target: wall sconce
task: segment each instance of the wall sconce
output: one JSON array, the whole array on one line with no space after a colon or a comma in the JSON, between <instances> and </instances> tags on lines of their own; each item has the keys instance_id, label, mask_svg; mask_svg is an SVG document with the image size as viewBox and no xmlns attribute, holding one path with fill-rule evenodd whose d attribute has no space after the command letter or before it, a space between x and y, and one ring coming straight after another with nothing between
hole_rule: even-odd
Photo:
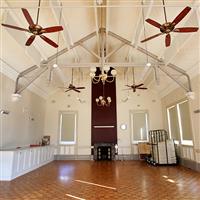
<instances>
[{"instance_id":1,"label":"wall sconce","mask_svg":"<svg viewBox=\"0 0 200 200\"><path fill-rule=\"evenodd\" d=\"M195 98L195 93L193 92L187 92L186 95L188 99L194 100Z\"/></svg>"},{"instance_id":2,"label":"wall sconce","mask_svg":"<svg viewBox=\"0 0 200 200\"><path fill-rule=\"evenodd\" d=\"M96 2L99 6L100 5L103 3L103 0L96 0Z\"/></svg>"},{"instance_id":3,"label":"wall sconce","mask_svg":"<svg viewBox=\"0 0 200 200\"><path fill-rule=\"evenodd\" d=\"M130 99L132 98L128 95L126 98L121 100L121 101L125 103L126 102Z\"/></svg>"},{"instance_id":4,"label":"wall sconce","mask_svg":"<svg viewBox=\"0 0 200 200\"><path fill-rule=\"evenodd\" d=\"M17 93L13 93L15 94L12 94L12 101L14 102L19 101L19 99L23 96Z\"/></svg>"},{"instance_id":5,"label":"wall sconce","mask_svg":"<svg viewBox=\"0 0 200 200\"><path fill-rule=\"evenodd\" d=\"M87 101L80 99L82 98L77 97L77 100L81 103L85 103Z\"/></svg>"},{"instance_id":6,"label":"wall sconce","mask_svg":"<svg viewBox=\"0 0 200 200\"><path fill-rule=\"evenodd\" d=\"M0 114L2 115L5 114L3 115L7 115L11 112L7 110L0 110Z\"/></svg>"},{"instance_id":7,"label":"wall sconce","mask_svg":"<svg viewBox=\"0 0 200 200\"><path fill-rule=\"evenodd\" d=\"M198 113L200 113L200 109L198 109L193 112L197 114Z\"/></svg>"},{"instance_id":8,"label":"wall sconce","mask_svg":"<svg viewBox=\"0 0 200 200\"><path fill-rule=\"evenodd\" d=\"M127 128L127 124L121 124L120 127L121 130L126 130Z\"/></svg>"}]
</instances>

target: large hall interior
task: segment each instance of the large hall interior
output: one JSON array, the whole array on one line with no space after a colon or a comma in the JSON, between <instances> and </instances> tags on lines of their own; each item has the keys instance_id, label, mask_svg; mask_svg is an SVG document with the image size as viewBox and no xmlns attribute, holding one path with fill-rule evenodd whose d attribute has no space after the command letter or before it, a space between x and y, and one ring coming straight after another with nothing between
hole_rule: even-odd
<instances>
[{"instance_id":1,"label":"large hall interior","mask_svg":"<svg viewBox=\"0 0 200 200\"><path fill-rule=\"evenodd\" d=\"M200 29L200 0L35 0L0 0L0 189L0 200L60 200L64 199L77 200L200 200Z\"/></svg>"}]
</instances>

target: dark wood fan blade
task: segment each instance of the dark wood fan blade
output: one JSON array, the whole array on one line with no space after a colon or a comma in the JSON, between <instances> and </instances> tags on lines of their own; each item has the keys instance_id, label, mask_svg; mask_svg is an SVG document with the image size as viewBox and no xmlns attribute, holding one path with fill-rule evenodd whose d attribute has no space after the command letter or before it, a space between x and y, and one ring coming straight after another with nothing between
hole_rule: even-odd
<instances>
[{"instance_id":1,"label":"dark wood fan blade","mask_svg":"<svg viewBox=\"0 0 200 200\"><path fill-rule=\"evenodd\" d=\"M43 35L40 35L41 38L46 42L52 46L56 48L58 47L58 45L50 39Z\"/></svg>"},{"instance_id":2,"label":"dark wood fan blade","mask_svg":"<svg viewBox=\"0 0 200 200\"><path fill-rule=\"evenodd\" d=\"M22 11L27 21L30 26L34 25L34 23L31 16L30 15L27 9L23 8L22 7Z\"/></svg>"},{"instance_id":3,"label":"dark wood fan blade","mask_svg":"<svg viewBox=\"0 0 200 200\"><path fill-rule=\"evenodd\" d=\"M144 87L140 87L136 89L142 89L146 90L148 88Z\"/></svg>"},{"instance_id":4,"label":"dark wood fan blade","mask_svg":"<svg viewBox=\"0 0 200 200\"><path fill-rule=\"evenodd\" d=\"M191 9L190 7L185 7L187 8L184 8L178 16L174 19L172 23L175 25L176 25L188 14Z\"/></svg>"},{"instance_id":5,"label":"dark wood fan blade","mask_svg":"<svg viewBox=\"0 0 200 200\"><path fill-rule=\"evenodd\" d=\"M74 88L73 90L79 93L80 93L80 91Z\"/></svg>"},{"instance_id":6,"label":"dark wood fan blade","mask_svg":"<svg viewBox=\"0 0 200 200\"><path fill-rule=\"evenodd\" d=\"M132 88L125 88L127 89L122 89L125 90L132 90Z\"/></svg>"},{"instance_id":7,"label":"dark wood fan blade","mask_svg":"<svg viewBox=\"0 0 200 200\"><path fill-rule=\"evenodd\" d=\"M163 34L164 33L159 33L157 34L152 36L141 41L142 43L152 39L159 36Z\"/></svg>"},{"instance_id":8,"label":"dark wood fan blade","mask_svg":"<svg viewBox=\"0 0 200 200\"><path fill-rule=\"evenodd\" d=\"M30 32L29 31L28 29L21 28L16 26L5 24L0 24L3 26L14 29L22 31Z\"/></svg>"},{"instance_id":9,"label":"dark wood fan blade","mask_svg":"<svg viewBox=\"0 0 200 200\"><path fill-rule=\"evenodd\" d=\"M71 90L72 89L69 89L64 92L67 92Z\"/></svg>"},{"instance_id":10,"label":"dark wood fan blade","mask_svg":"<svg viewBox=\"0 0 200 200\"><path fill-rule=\"evenodd\" d=\"M145 21L154 26L158 28L162 27L160 26L162 25L157 22L153 20L148 18L148 19L145 20Z\"/></svg>"},{"instance_id":11,"label":"dark wood fan blade","mask_svg":"<svg viewBox=\"0 0 200 200\"><path fill-rule=\"evenodd\" d=\"M140 84L139 84L134 87L137 88L145 84L142 84L144 83Z\"/></svg>"},{"instance_id":12,"label":"dark wood fan blade","mask_svg":"<svg viewBox=\"0 0 200 200\"><path fill-rule=\"evenodd\" d=\"M165 39L165 43L166 47L169 47L171 42L171 38L170 34L167 34Z\"/></svg>"},{"instance_id":13,"label":"dark wood fan blade","mask_svg":"<svg viewBox=\"0 0 200 200\"><path fill-rule=\"evenodd\" d=\"M28 46L30 46L34 40L36 36L37 35L31 35L28 39L25 45Z\"/></svg>"},{"instance_id":14,"label":"dark wood fan blade","mask_svg":"<svg viewBox=\"0 0 200 200\"><path fill-rule=\"evenodd\" d=\"M124 86L131 87L133 86L127 85Z\"/></svg>"},{"instance_id":15,"label":"dark wood fan blade","mask_svg":"<svg viewBox=\"0 0 200 200\"><path fill-rule=\"evenodd\" d=\"M47 33L58 32L63 30L63 27L61 26L55 26L53 27L43 28L42 31L43 33Z\"/></svg>"},{"instance_id":16,"label":"dark wood fan blade","mask_svg":"<svg viewBox=\"0 0 200 200\"><path fill-rule=\"evenodd\" d=\"M85 87L76 87L76 89L85 89Z\"/></svg>"},{"instance_id":17,"label":"dark wood fan blade","mask_svg":"<svg viewBox=\"0 0 200 200\"><path fill-rule=\"evenodd\" d=\"M175 32L185 33L190 32L197 32L199 28L197 27L183 27L181 28L176 28L172 31Z\"/></svg>"}]
</instances>

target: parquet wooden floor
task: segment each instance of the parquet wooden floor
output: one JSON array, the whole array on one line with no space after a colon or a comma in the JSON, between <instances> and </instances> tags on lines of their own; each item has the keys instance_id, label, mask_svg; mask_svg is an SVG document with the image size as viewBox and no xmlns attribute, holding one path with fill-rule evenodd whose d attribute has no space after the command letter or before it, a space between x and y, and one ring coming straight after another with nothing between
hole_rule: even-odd
<instances>
[{"instance_id":1,"label":"parquet wooden floor","mask_svg":"<svg viewBox=\"0 0 200 200\"><path fill-rule=\"evenodd\" d=\"M178 166L154 167L141 161L55 161L53 162L14 180L9 182L0 182L0 200L66 200L64 199L75 200L77 199L82 200L200 200L200 174L191 170Z\"/></svg>"}]
</instances>

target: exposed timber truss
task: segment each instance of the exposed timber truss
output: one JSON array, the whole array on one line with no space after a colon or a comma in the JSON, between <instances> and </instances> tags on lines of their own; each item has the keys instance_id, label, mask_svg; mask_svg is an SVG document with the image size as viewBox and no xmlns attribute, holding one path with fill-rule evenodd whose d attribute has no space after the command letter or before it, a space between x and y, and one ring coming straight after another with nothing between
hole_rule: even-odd
<instances>
[{"instance_id":1,"label":"exposed timber truss","mask_svg":"<svg viewBox=\"0 0 200 200\"><path fill-rule=\"evenodd\" d=\"M110 31L108 31L107 35L113 37L118 40L122 43L112 51L104 56L103 52L102 51L100 56L95 52L87 48L84 44L84 42L85 42L97 35L95 31L79 40L71 45L67 48L65 48L59 51L55 54L49 57L46 61L42 61L39 67L35 65L31 67L20 73L19 74L16 80L15 93L19 94L25 89L35 80L48 69L48 63L67 52L79 46L83 48L89 53L96 58L99 59L99 63L89 63L85 64L85 67L92 66L101 67L105 64L106 64L112 67L120 67L124 66L129 67L134 67L134 63L126 62L128 63L115 63L107 62L107 59L115 53L122 47L125 45L127 45L150 57L156 61L158 63L156 67L163 72L174 81L187 92L192 92L191 83L189 75L184 70L177 66L171 63L165 63L164 61L154 54L144 49L139 46L136 46L130 41ZM36 71L32 78L24 85L20 86L19 82L20 78L21 78L33 71ZM105 28L100 28L98 34L104 38L104 39L99 41L103 43L99 45L104 47L106 38L105 39L106 32ZM177 72L180 76L185 78L184 82L178 79L174 76L174 75L170 73L170 70L173 70ZM79 66L84 66L84 63L75 63L76 66L81 67ZM70 63L72 64L64 65L67 67L74 66L74 63Z\"/></svg>"}]
</instances>

